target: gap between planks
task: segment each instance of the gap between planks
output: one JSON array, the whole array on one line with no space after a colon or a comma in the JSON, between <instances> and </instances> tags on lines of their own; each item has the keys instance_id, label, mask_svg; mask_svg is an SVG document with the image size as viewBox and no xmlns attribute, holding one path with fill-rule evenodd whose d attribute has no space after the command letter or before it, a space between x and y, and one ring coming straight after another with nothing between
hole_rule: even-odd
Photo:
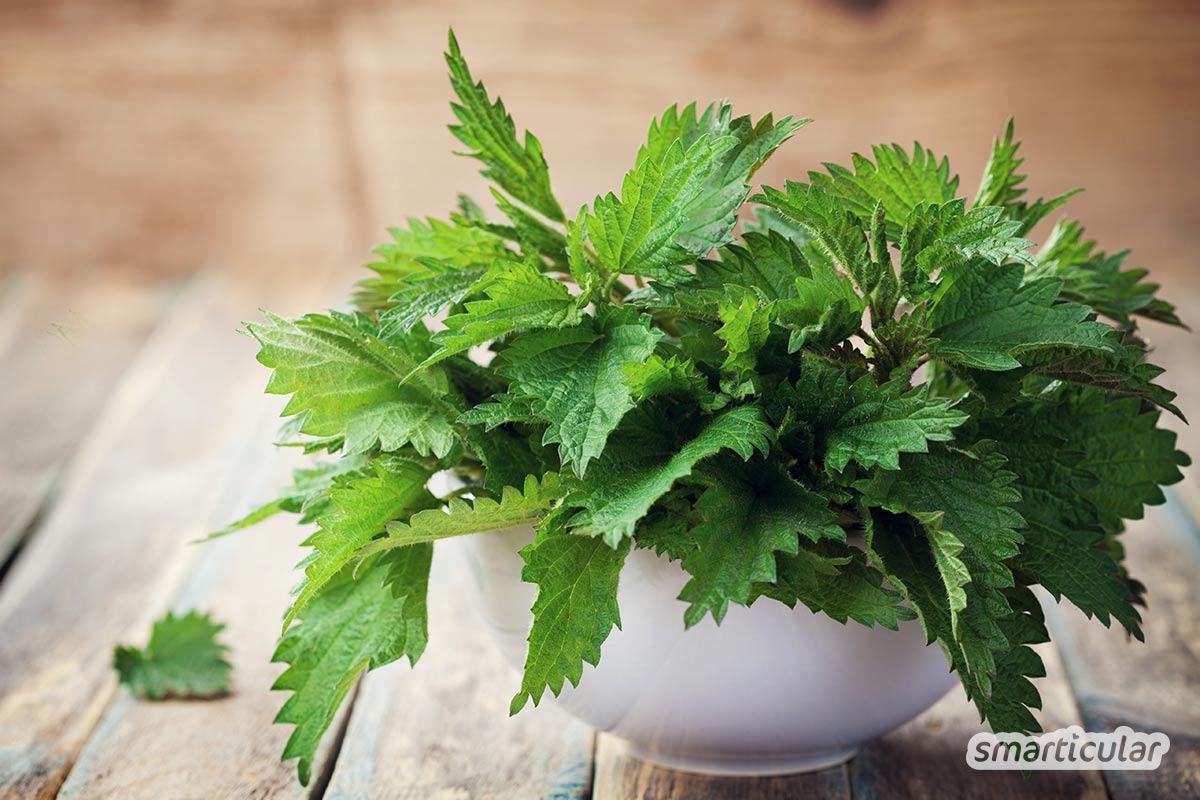
<instances>
[{"instance_id":1,"label":"gap between planks","mask_svg":"<svg viewBox=\"0 0 1200 800\"><path fill-rule=\"evenodd\" d=\"M1191 479L1171 490L1167 505L1149 508L1145 520L1132 522L1122 538L1131 575L1147 584L1148 607L1143 616L1144 644L1129 639L1115 622L1109 630L1066 605L1055 607L1049 617L1052 631L1061 647L1086 731L1110 731L1123 724L1142 732L1164 731L1172 743L1157 771L1109 771L1102 773L1112 800L1170 797L1200 797L1200 658L1200 600L1195 593L1200 579L1200 546L1196 524L1188 509L1200 506L1183 502L1182 494L1198 492Z\"/></svg>"},{"instance_id":2,"label":"gap between planks","mask_svg":"<svg viewBox=\"0 0 1200 800\"><path fill-rule=\"evenodd\" d=\"M436 546L430 592L430 646L413 670L403 661L365 675L324 800L365 800L372 797L393 800L465 800L469 798L583 800L590 796L594 739L592 730L547 702L509 718L507 703L519 685L519 673L502 658L470 603L469 577L458 542L442 541Z\"/></svg>"},{"instance_id":3,"label":"gap between planks","mask_svg":"<svg viewBox=\"0 0 1200 800\"><path fill-rule=\"evenodd\" d=\"M0 400L0 482L0 565L9 562L48 500L66 464L91 426L110 392L150 332L171 305L170 287L122 280L72 281L23 272L7 276L0 295L0 375L5 378Z\"/></svg>"},{"instance_id":4,"label":"gap between planks","mask_svg":"<svg viewBox=\"0 0 1200 800\"><path fill-rule=\"evenodd\" d=\"M182 585L171 592L176 612L196 608L210 611L227 626L219 638L231 648L229 656L234 668L230 696L209 702L145 703L121 688L83 749L58 797L64 800L114 797L149 800L180 795L207 797L303 798L320 796L321 778L337 748L337 736L327 736L315 764L315 782L306 790L296 782L294 762L283 764L278 760L291 728L270 724L285 695L269 691L280 668L269 661L294 579L293 563L299 559L302 536L291 515L280 515L255 529L212 542L180 546L191 550L193 567ZM270 447L277 421L274 413L256 415L256 424L236 465L231 465L224 498L207 521L209 530L219 528L242 510L273 495L299 460L295 452ZM149 622L142 622L133 636L144 637ZM332 727L338 731L345 719L345 709Z\"/></svg>"},{"instance_id":5,"label":"gap between planks","mask_svg":"<svg viewBox=\"0 0 1200 800\"><path fill-rule=\"evenodd\" d=\"M0 588L0 637L7 643L0 655L0 798L53 797L113 694L114 680L108 661L114 641L143 639L148 623L183 579L197 551L183 546L200 533L220 495L212 487L236 484L247 441L252 441L265 403L260 394L263 377L252 356L252 344L232 332L261 296L261 289L209 277L193 286L163 327L153 336L111 395L101 419L84 444L65 479L62 497Z\"/></svg>"}]
</instances>

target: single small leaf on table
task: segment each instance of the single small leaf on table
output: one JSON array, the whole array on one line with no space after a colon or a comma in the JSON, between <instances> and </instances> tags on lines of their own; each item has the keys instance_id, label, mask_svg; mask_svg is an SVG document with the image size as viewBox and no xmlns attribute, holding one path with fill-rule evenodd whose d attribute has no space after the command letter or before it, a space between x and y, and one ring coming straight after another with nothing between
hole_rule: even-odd
<instances>
[{"instance_id":1,"label":"single small leaf on table","mask_svg":"<svg viewBox=\"0 0 1200 800\"><path fill-rule=\"evenodd\" d=\"M224 656L228 648L215 639L225 626L212 620L210 614L190 611L178 616L171 612L153 624L150 639L145 648L119 644L114 650L113 663L121 683L153 700L175 697L187 698L220 696L228 690L231 666Z\"/></svg>"}]
</instances>

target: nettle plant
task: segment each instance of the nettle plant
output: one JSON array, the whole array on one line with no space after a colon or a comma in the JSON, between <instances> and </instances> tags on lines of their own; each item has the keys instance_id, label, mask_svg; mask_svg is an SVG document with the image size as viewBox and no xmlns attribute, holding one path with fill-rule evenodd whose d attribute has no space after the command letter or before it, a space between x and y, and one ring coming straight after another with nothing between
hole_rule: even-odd
<instances>
[{"instance_id":1,"label":"nettle plant","mask_svg":"<svg viewBox=\"0 0 1200 800\"><path fill-rule=\"evenodd\" d=\"M448 220L412 221L392 232L353 299L357 309L247 325L272 376L267 392L289 395L287 437L306 452L337 455L296 472L294 486L232 528L287 510L318 526L275 658L289 665L275 686L292 692L276 721L296 725L284 753L307 781L318 741L359 673L406 656L414 663L427 645L426 592L436 540L533 524L537 539L522 551L525 580L537 585L527 663L511 712L578 681L619 619L616 588L630 548L647 548L681 564L690 577L679 596L685 626L755 602L797 603L841 621L892 628L916 616L993 730L1031 731L1043 664L1031 646L1049 639L1033 585L1139 637L1143 586L1126 573L1119 533L1181 475L1175 435L1158 427L1160 408L1178 414L1137 330L1138 317L1181 324L1142 271L1123 268L1124 255L1100 253L1075 221L1060 221L1036 252L1026 235L1071 196L1026 201L1012 127L997 141L974 200L963 199L947 161L920 147L885 146L778 188L749 185L758 167L808 120L735 117L726 103L669 109L655 122L621 186L568 217L553 194L543 150L473 78L452 35L447 59L456 96L454 134L484 166L499 220L465 197ZM426 488L432 475L449 469L468 484L440 498Z\"/></svg>"}]
</instances>

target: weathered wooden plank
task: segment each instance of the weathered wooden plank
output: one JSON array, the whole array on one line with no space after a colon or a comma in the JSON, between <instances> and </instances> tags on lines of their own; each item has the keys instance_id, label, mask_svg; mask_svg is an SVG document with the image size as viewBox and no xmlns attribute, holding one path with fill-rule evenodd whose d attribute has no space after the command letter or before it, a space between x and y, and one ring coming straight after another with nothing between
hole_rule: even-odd
<instances>
[{"instance_id":1,"label":"weathered wooden plank","mask_svg":"<svg viewBox=\"0 0 1200 800\"><path fill-rule=\"evenodd\" d=\"M169 797L216 798L220 797L305 798L311 793L297 783L293 765L278 762L291 728L269 724L284 696L269 689L281 669L270 661L282 610L287 607L301 535L292 518L279 517L246 534L200 545L198 564L172 605L178 610L207 609L228 626L219 638L231 648L229 657L234 669L230 696L212 702L142 702L121 688L85 746L58 796L60 800L117 797L132 800L158 800ZM259 501L285 482L294 454L269 448L274 425L263 417L248 441L248 451L235 467L236 503L227 497L208 520L210 527L220 526L255 499ZM146 614L124 636L139 642L159 609L146 609ZM313 774L321 775L334 737L327 737L324 755L319 755ZM258 469L265 457L270 469Z\"/></svg>"},{"instance_id":2,"label":"weathered wooden plank","mask_svg":"<svg viewBox=\"0 0 1200 800\"><path fill-rule=\"evenodd\" d=\"M0 483L0 579L5 574L21 542L32 525L50 492L52 481L51 470L31 475L6 475Z\"/></svg>"},{"instance_id":3,"label":"weathered wooden plank","mask_svg":"<svg viewBox=\"0 0 1200 800\"><path fill-rule=\"evenodd\" d=\"M143 635L148 614L165 606L201 551L183 545L202 532L222 497L222 487L237 486L244 480L238 469L247 463L247 442L258 442L263 374L253 358L253 343L232 331L266 296L262 286L214 280L197 285L145 347L114 392L105 411L69 470L60 500L0 588L0 728L0 798L53 797L111 697L114 683L109 662L113 642Z\"/></svg>"},{"instance_id":4,"label":"weathered wooden plank","mask_svg":"<svg viewBox=\"0 0 1200 800\"><path fill-rule=\"evenodd\" d=\"M1148 585L1148 608L1144 615L1145 643L1133 642L1118 628L1106 629L1071 608L1059 607L1050 617L1087 730L1109 731L1124 724L1138 731L1167 733L1172 744L1159 769L1152 771L1110 771L1104 773L1110 796L1117 800L1131 798L1200 797L1200 602L1195 591L1200 584L1200 536L1194 522L1186 517L1183 505L1174 496L1167 506L1150 509L1145 520L1133 523L1123 537L1131 573ZM1184 484L1183 491L1195 491L1194 484Z\"/></svg>"},{"instance_id":5,"label":"weathered wooden plank","mask_svg":"<svg viewBox=\"0 0 1200 800\"><path fill-rule=\"evenodd\" d=\"M902 728L868 745L848 766L854 798L874 799L926 797L978 798L982 800L1035 797L1104 799L1104 784L1095 772L1032 772L1025 776L1021 772L975 771L965 761L969 737L985 728L960 686L955 688L932 708ZM1043 699L1043 709L1035 714L1046 731L1081 723L1067 678L1053 643L1037 648L1047 667L1047 677L1036 682Z\"/></svg>"},{"instance_id":6,"label":"weathered wooden plank","mask_svg":"<svg viewBox=\"0 0 1200 800\"><path fill-rule=\"evenodd\" d=\"M107 282L55 280L28 274L11 279L17 284L5 293L3 330L0 334L0 380L5 388L0 394L0 457L0 564L6 561L41 506L57 474L93 423L109 392L165 308L168 299L165 288L126 279Z\"/></svg>"},{"instance_id":7,"label":"weathered wooden plank","mask_svg":"<svg viewBox=\"0 0 1200 800\"><path fill-rule=\"evenodd\" d=\"M846 766L838 766L812 773L761 778L721 777L674 771L639 760L626 753L621 744L609 735L601 734L598 739L594 800L628 800L632 798L653 798L657 800L690 800L694 798L705 798L709 800L791 800L795 798L811 798L815 800L851 798Z\"/></svg>"},{"instance_id":8,"label":"weathered wooden plank","mask_svg":"<svg viewBox=\"0 0 1200 800\"><path fill-rule=\"evenodd\" d=\"M365 676L325 798L329 800L493 798L497 800L583 800L590 795L593 731L548 704L508 717L508 704L519 683L519 676L492 645L469 603L465 572L456 549L441 543L435 553L430 602L430 647L412 671L406 663L393 664Z\"/></svg>"}]
</instances>

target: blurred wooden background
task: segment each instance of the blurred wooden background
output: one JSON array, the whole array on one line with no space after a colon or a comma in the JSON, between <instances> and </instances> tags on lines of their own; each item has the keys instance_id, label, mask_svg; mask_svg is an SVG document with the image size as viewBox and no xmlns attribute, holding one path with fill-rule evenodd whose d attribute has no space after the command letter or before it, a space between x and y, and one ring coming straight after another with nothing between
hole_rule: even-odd
<instances>
[{"instance_id":1,"label":"blurred wooden background","mask_svg":"<svg viewBox=\"0 0 1200 800\"><path fill-rule=\"evenodd\" d=\"M993 137L1013 115L1023 138L1034 193L1087 186L1069 208L1108 249L1133 248L1135 261L1163 280L1189 320L1200 319L1193 237L1200 224L1200 5L1192 1L956 2L949 0L761 0L753 5L702 0L641 3L316 0L3 0L0 14L0 266L75 276L128 272L138 279L184 275L202 267L272 276L274 285L318 271L335 271L346 286L385 227L409 214L443 214L463 188L484 194L472 162L453 157L442 52L446 28L453 24L477 73L543 141L564 206L576 206L619 184L652 116L676 100L730 98L741 111L803 114L817 119L762 172L763 181L778 181L877 142L920 140L948 156L967 187L975 185Z\"/></svg>"},{"instance_id":2,"label":"blurred wooden background","mask_svg":"<svg viewBox=\"0 0 1200 800\"><path fill-rule=\"evenodd\" d=\"M970 194L996 134L1015 115L1034 194L1088 187L1067 208L1107 250L1134 249L1132 264L1150 269L1187 322L1200 325L1200 277L1194 240L1200 224L1200 3L1140 1L762 0L755 2L374 2L370 0L0 0L0 442L0 667L0 797L154 796L163 774L209 797L295 795L289 769L274 761L285 732L265 725L280 701L264 690L277 670L266 663L296 552L289 526L201 551L183 543L268 492L286 471L269 450L276 406L257 394L266 378L235 326L264 306L286 314L341 301L386 226L410 214L445 215L460 190L486 195L474 161L454 157L442 49L452 24L476 73L543 142L560 197L568 209L619 185L651 118L672 102L729 98L740 111L815 117L760 175L777 182L881 141L921 142L948 156ZM150 708L114 694L106 659L114 638L141 638L151 618L171 603L212 607L228 621L237 664L237 695L219 703ZM1144 544L1132 556L1169 572L1148 617L1160 635L1141 663L1174 664L1136 704L1194 734L1196 661L1195 540L1190 544ZM888 772L896 743L946 741L944 769L962 769L958 735L971 729L970 712L955 706L924 721L916 737L892 736L835 780L836 789L929 791L928 774ZM429 677L376 678L363 690L381 703L417 704L433 740L471 751L484 737L535 736L538 723L509 723L499 707L467 735L420 695L439 670L427 663ZM1091 700L1051 691L1051 718L1136 719L1120 696L1134 672L1080 657L1066 666ZM1189 417L1200 420L1200 374L1191 335L1148 328ZM688 796L687 781L616 769L600 747L595 796L616 796L616 786L660 786L660 796ZM484 764L465 777L451 746L428 781L499 780ZM1061 777L1057 794L1122 794L1119 784ZM367 704L354 718L344 752L375 745L355 732L378 723ZM337 773L330 796L354 796L354 774ZM224 772L189 760L189 749L219 754ZM428 761L423 745L392 740L392 751ZM1097 653L1104 631L1071 646L1074 653ZM1200 436L1188 429L1182 445L1200 456ZM591 738L572 727L565 748ZM1055 655L1050 684L1066 685ZM1197 497L1190 478L1178 495Z\"/></svg>"}]
</instances>

